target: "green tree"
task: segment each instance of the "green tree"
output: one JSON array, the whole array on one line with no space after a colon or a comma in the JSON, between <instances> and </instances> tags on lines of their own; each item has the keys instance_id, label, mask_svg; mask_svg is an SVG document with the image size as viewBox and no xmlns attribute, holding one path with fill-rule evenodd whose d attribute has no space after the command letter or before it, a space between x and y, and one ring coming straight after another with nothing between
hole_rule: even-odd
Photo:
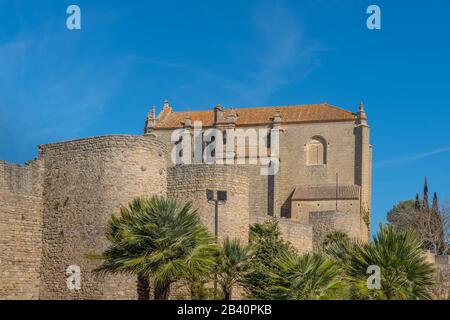
<instances>
[{"instance_id":1,"label":"green tree","mask_svg":"<svg viewBox=\"0 0 450 320\"><path fill-rule=\"evenodd\" d=\"M387 219L389 223L396 225L396 227L403 229L405 229L407 226L403 224L404 218L403 220L403 215L407 215L411 214L418 209L416 209L418 200L414 201L415 200L404 200L406 201L401 201L392 208L387 214ZM421 206L419 203L419 207Z\"/></svg>"},{"instance_id":2,"label":"green tree","mask_svg":"<svg viewBox=\"0 0 450 320\"><path fill-rule=\"evenodd\" d=\"M307 300L324 299L341 298L344 291L344 287L341 277L342 274L336 262L319 253L310 253L300 256L288 251L287 251L275 260L276 268L269 274L271 278L271 286L268 291L272 299L291 300Z\"/></svg>"},{"instance_id":3,"label":"green tree","mask_svg":"<svg viewBox=\"0 0 450 320\"><path fill-rule=\"evenodd\" d=\"M346 275L345 280L348 282L352 299L381 299L385 300L400 299L430 299L429 290L433 284L433 267L426 261L420 240L414 231L396 229L392 225L380 226L380 230L372 242L363 244L354 242L340 241L327 248L327 253L337 261ZM367 271L369 266L379 266L381 273L379 289L370 290L367 285Z\"/></svg>"},{"instance_id":4,"label":"green tree","mask_svg":"<svg viewBox=\"0 0 450 320\"><path fill-rule=\"evenodd\" d=\"M244 287L251 298L265 300L272 298L267 289L272 286L272 279L269 275L276 267L275 262L279 257L287 252L294 254L295 252L289 242L282 240L277 220L273 219L260 224L255 224L250 226L249 241L251 247L254 255L250 263L250 265L252 272L247 275L244 280Z\"/></svg>"},{"instance_id":5,"label":"green tree","mask_svg":"<svg viewBox=\"0 0 450 320\"><path fill-rule=\"evenodd\" d=\"M232 297L233 288L238 284L242 283L244 278L250 270L249 262L251 257L251 251L249 247L241 245L238 239L231 240L227 237L224 241L218 259L217 270L218 282L222 289L225 300L230 300Z\"/></svg>"},{"instance_id":6,"label":"green tree","mask_svg":"<svg viewBox=\"0 0 450 320\"><path fill-rule=\"evenodd\" d=\"M202 275L210 273L215 264L215 256L218 249L208 231L201 223L196 209L190 203L182 204L176 200L162 197L155 196L149 199L139 198L133 200L128 207L121 208L120 215L111 217L106 236L112 245L100 256L104 263L95 270L100 273L121 273L136 274L140 280L139 292L145 295L149 291L145 287L147 281L153 283L155 299L164 300L169 298L171 284L180 280L188 280L194 278L201 278Z\"/></svg>"},{"instance_id":7,"label":"green tree","mask_svg":"<svg viewBox=\"0 0 450 320\"><path fill-rule=\"evenodd\" d=\"M334 245L340 243L346 243L350 242L350 238L349 237L345 232L339 231L335 231L326 235L324 240L322 244L323 249L326 250L326 248Z\"/></svg>"},{"instance_id":8,"label":"green tree","mask_svg":"<svg viewBox=\"0 0 450 320\"><path fill-rule=\"evenodd\" d=\"M388 221L396 228L402 230L412 230L416 232L421 239L423 248L432 252L437 255L446 253L448 249L448 237L446 236L450 225L450 218L449 211L445 208L439 206L437 194L435 192L432 201L432 206L429 205L429 192L427 179L425 178L423 197L422 201L417 193L415 201L410 200L402 201L386 214Z\"/></svg>"}]
</instances>

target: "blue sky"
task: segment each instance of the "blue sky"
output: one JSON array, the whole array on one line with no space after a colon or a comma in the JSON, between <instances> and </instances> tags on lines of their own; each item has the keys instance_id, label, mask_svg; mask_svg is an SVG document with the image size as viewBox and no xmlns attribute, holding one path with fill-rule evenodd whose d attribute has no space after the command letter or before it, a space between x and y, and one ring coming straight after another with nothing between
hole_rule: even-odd
<instances>
[{"instance_id":1,"label":"blue sky","mask_svg":"<svg viewBox=\"0 0 450 320\"><path fill-rule=\"evenodd\" d=\"M423 1L364 1L360 0L270 1L105 1L24 1L0 0L0 159L21 163L36 157L38 144L102 134L122 133L141 134L147 111L155 104L159 109L166 98L178 110L208 109L219 103L225 106L246 107L327 102L355 111L360 100L364 101L371 126L374 151L373 190L373 221L375 225L384 220L386 212L398 200L412 198L421 190L424 177L428 175L431 191L437 191L442 200L450 197L450 107L448 94L450 87L450 44L448 36L450 17L450 2L445 0ZM82 31L66 30L66 8L71 4L80 5L82 12ZM366 8L371 4L379 5L382 12L382 30L372 32L366 28Z\"/></svg>"}]
</instances>

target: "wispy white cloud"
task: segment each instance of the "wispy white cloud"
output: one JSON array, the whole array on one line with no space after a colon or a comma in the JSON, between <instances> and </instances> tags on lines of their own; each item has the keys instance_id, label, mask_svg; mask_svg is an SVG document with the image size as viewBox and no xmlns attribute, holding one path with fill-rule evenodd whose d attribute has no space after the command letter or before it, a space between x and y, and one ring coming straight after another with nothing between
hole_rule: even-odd
<instances>
[{"instance_id":1,"label":"wispy white cloud","mask_svg":"<svg viewBox=\"0 0 450 320\"><path fill-rule=\"evenodd\" d=\"M21 33L7 43L0 43L0 60L2 64L0 75L0 141L17 150L17 157L22 158L21 154L28 146L55 140L61 140L83 135L83 130L87 129L103 114L122 81L134 70L146 70L140 67L144 64L152 64L144 78L148 78L147 83L168 81L167 92L157 92L180 102L205 100L226 105L251 106L266 104L271 97L282 88L305 77L320 65L320 55L324 48L318 43L308 38L299 17L281 1L269 1L252 8L249 13L250 28L253 32L248 40L237 38L223 46L226 71L219 62L210 66L183 61L168 62L161 59L132 54L117 56L112 52L109 56L80 52L76 43L80 38L69 32L53 25L60 25L60 21L50 21L38 30L21 26ZM172 71L159 73L156 79L153 65ZM158 90L164 89L159 85Z\"/></svg>"},{"instance_id":2,"label":"wispy white cloud","mask_svg":"<svg viewBox=\"0 0 450 320\"><path fill-rule=\"evenodd\" d=\"M320 65L319 54L325 49L319 44L306 37L306 32L298 16L280 1L275 2L267 2L255 8L253 12L253 18L257 42L240 49L238 54L247 53L247 63L256 65L253 71L247 74L246 80L231 80L229 86L230 90L238 94L242 101L253 104L264 104L277 90L293 81L301 80Z\"/></svg>"},{"instance_id":3,"label":"wispy white cloud","mask_svg":"<svg viewBox=\"0 0 450 320\"><path fill-rule=\"evenodd\" d=\"M445 146L447 147L442 147L437 149L425 152L398 157L393 158L379 161L375 162L374 165L375 168L379 168L393 166L401 165L403 164L412 162L430 157L439 154L443 153L450 152L450 146Z\"/></svg>"},{"instance_id":4,"label":"wispy white cloud","mask_svg":"<svg viewBox=\"0 0 450 320\"><path fill-rule=\"evenodd\" d=\"M253 29L253 34L244 42L235 42L224 45L226 64L230 67L225 71L220 67L206 67L187 62L177 62L163 61L149 57L136 57L136 62L157 65L189 74L187 82L177 84L169 95L179 101L196 100L198 96L211 96L211 100L228 104L239 104L239 106L253 106L266 104L269 99L280 89L294 82L302 80L321 65L320 56L326 49L318 42L307 37L306 32L298 15L281 1L266 1L254 7L249 13L248 18ZM240 70L237 73L231 70Z\"/></svg>"},{"instance_id":5,"label":"wispy white cloud","mask_svg":"<svg viewBox=\"0 0 450 320\"><path fill-rule=\"evenodd\" d=\"M45 36L40 36L24 34L18 36L10 42L0 44L0 61L2 61L2 71L0 75L0 133L12 152L7 152L22 159L23 146L61 139L72 138L88 127L104 112L111 97L117 90L126 73L128 63L127 58L100 60L90 59L73 50L76 45L76 41L72 41L69 34L50 34Z\"/></svg>"}]
</instances>

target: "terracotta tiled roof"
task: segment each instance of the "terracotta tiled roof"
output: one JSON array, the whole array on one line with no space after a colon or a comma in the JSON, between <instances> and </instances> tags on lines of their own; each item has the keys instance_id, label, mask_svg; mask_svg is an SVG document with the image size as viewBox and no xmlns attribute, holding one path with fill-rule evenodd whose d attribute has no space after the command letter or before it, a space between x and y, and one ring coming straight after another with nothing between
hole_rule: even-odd
<instances>
[{"instance_id":1,"label":"terracotta tiled roof","mask_svg":"<svg viewBox=\"0 0 450 320\"><path fill-rule=\"evenodd\" d=\"M332 200L336 199L336 185L326 185L324 186L303 186L297 187L292 197L292 200ZM355 185L342 185L338 187L338 199L343 200L347 199L348 200L359 199L360 193L360 187Z\"/></svg>"},{"instance_id":2,"label":"terracotta tiled roof","mask_svg":"<svg viewBox=\"0 0 450 320\"><path fill-rule=\"evenodd\" d=\"M355 115L351 112L325 103L320 104L298 105L273 107L242 108L232 109L223 109L225 117L234 112L237 114L236 126L249 125L270 124L277 110L280 112L281 120L282 123L342 121L351 121L355 119ZM191 116L192 122L201 120L203 127L209 127L214 125L214 110L207 110L205 111L170 112L158 117L156 123L156 128L174 128L181 127L187 115Z\"/></svg>"}]
</instances>

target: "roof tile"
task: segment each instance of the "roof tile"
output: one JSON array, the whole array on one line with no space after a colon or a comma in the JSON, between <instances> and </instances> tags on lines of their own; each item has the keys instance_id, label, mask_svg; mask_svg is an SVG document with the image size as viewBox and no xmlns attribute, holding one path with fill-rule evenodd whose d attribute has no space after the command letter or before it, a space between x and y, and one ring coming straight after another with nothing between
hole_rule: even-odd
<instances>
[{"instance_id":1,"label":"roof tile","mask_svg":"<svg viewBox=\"0 0 450 320\"><path fill-rule=\"evenodd\" d=\"M291 200L332 200L336 199L336 185L324 185L322 186L300 186L296 188L294 193ZM359 199L360 193L360 187L356 185L342 185L338 187L337 198L341 200L346 200Z\"/></svg>"},{"instance_id":2,"label":"roof tile","mask_svg":"<svg viewBox=\"0 0 450 320\"><path fill-rule=\"evenodd\" d=\"M355 115L351 112L325 103L320 104L298 105L273 107L242 108L234 109L223 109L225 117L234 111L237 115L236 126L251 125L270 124L276 112L280 111L281 123L311 122L344 121L351 121L355 119ZM156 123L156 129L173 128L182 127L184 120L187 115L191 116L192 122L201 120L203 127L212 127L214 124L214 110L207 110L203 111L173 112L164 115L164 117L158 117Z\"/></svg>"}]
</instances>

